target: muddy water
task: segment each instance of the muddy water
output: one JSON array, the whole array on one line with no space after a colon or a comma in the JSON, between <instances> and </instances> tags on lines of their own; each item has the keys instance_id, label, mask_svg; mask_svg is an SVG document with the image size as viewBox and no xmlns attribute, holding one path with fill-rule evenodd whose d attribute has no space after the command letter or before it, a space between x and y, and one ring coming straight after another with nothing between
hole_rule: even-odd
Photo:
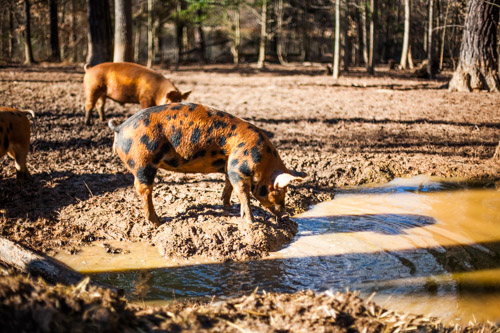
<instances>
[{"instance_id":1,"label":"muddy water","mask_svg":"<svg viewBox=\"0 0 500 333\"><path fill-rule=\"evenodd\" d=\"M398 179L382 186L346 189L340 190L333 201L323 203L295 218L299 225L299 233L290 245L262 260L239 263L214 263L206 260L170 261L160 258L155 249L139 245L120 244L121 248L130 250L129 254L103 255L104 247L87 248L80 256L58 256L58 258L78 270L90 273L98 280L125 288L129 299L153 303L174 298L201 297L228 297L253 291L257 286L262 290L288 292L309 289L320 291L331 289L359 290L364 297L375 292L374 300L381 305L393 309L438 316L447 321L467 322L474 319L481 321L500 321L500 191L486 187L470 186L461 182L443 181L422 176L409 179Z\"/></svg>"}]
</instances>

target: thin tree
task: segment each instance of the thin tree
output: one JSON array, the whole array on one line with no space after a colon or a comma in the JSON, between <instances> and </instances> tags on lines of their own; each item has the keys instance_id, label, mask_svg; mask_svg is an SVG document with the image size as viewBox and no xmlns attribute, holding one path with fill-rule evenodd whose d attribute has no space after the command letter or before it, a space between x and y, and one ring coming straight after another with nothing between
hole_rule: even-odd
<instances>
[{"instance_id":1,"label":"thin tree","mask_svg":"<svg viewBox=\"0 0 500 333\"><path fill-rule=\"evenodd\" d=\"M335 7L335 41L334 48L333 69L333 76L334 80L339 78L339 74L340 52L340 0L336 0Z\"/></svg>"},{"instance_id":2,"label":"thin tree","mask_svg":"<svg viewBox=\"0 0 500 333\"><path fill-rule=\"evenodd\" d=\"M131 0L114 0L115 20L114 45L113 62L129 62L133 61L133 49L132 20L132 11Z\"/></svg>"},{"instance_id":3,"label":"thin tree","mask_svg":"<svg viewBox=\"0 0 500 333\"><path fill-rule=\"evenodd\" d=\"M447 0L447 4L445 13L444 20L442 28L441 41L440 50L440 54L439 69L441 70L443 69L444 53L445 39L447 24L449 9L450 7L449 0Z\"/></svg>"},{"instance_id":4,"label":"thin tree","mask_svg":"<svg viewBox=\"0 0 500 333\"><path fill-rule=\"evenodd\" d=\"M257 64L257 68L261 69L265 67L266 48L267 34L267 0L263 0L262 2L261 19L261 31L260 36L259 51L259 55Z\"/></svg>"},{"instance_id":5,"label":"thin tree","mask_svg":"<svg viewBox=\"0 0 500 333\"><path fill-rule=\"evenodd\" d=\"M58 28L58 5L57 0L49 0L49 10L50 32L51 58L52 61L58 62L61 60L61 56L59 43Z\"/></svg>"},{"instance_id":6,"label":"thin tree","mask_svg":"<svg viewBox=\"0 0 500 333\"><path fill-rule=\"evenodd\" d=\"M497 29L499 21L500 0L471 0L468 5L460 52L459 62L456 70L449 84L449 91L472 91L487 90L492 92L496 92L500 91L500 80L498 72Z\"/></svg>"},{"instance_id":7,"label":"thin tree","mask_svg":"<svg viewBox=\"0 0 500 333\"><path fill-rule=\"evenodd\" d=\"M100 63L112 60L112 34L110 12L108 0L87 0L87 16L89 31L88 46L89 50L87 58L87 62L90 66L94 66Z\"/></svg>"},{"instance_id":8,"label":"thin tree","mask_svg":"<svg viewBox=\"0 0 500 333\"><path fill-rule=\"evenodd\" d=\"M154 33L153 14L154 0L148 0L148 8L147 12L148 24L148 39L147 48L148 52L147 67L152 67L154 59L154 43L153 45L154 37Z\"/></svg>"},{"instance_id":9,"label":"thin tree","mask_svg":"<svg viewBox=\"0 0 500 333\"><path fill-rule=\"evenodd\" d=\"M433 63L432 55L433 45L433 22L434 18L433 13L434 2L433 0L429 0L429 9L428 22L427 53L427 74L429 78L433 78L433 69L432 71Z\"/></svg>"},{"instance_id":10,"label":"thin tree","mask_svg":"<svg viewBox=\"0 0 500 333\"><path fill-rule=\"evenodd\" d=\"M35 62L34 59L32 50L31 35L31 27L30 4L29 0L24 0L25 23L24 32L25 57L25 64L31 64Z\"/></svg>"},{"instance_id":11,"label":"thin tree","mask_svg":"<svg viewBox=\"0 0 500 333\"><path fill-rule=\"evenodd\" d=\"M283 15L284 13L283 0L277 0L276 5L276 9L275 7L277 21L276 23L277 27L275 28L277 29L276 34L276 51L278 59L281 65L286 65L287 62L285 60L283 56Z\"/></svg>"},{"instance_id":12,"label":"thin tree","mask_svg":"<svg viewBox=\"0 0 500 333\"><path fill-rule=\"evenodd\" d=\"M240 19L240 6L239 2L237 2L233 11L234 13L233 23L232 26L233 26L232 30L234 30L233 34L233 42L231 45L231 52L233 56L233 62L237 67L239 64L239 57L241 41L241 33L240 26L241 28Z\"/></svg>"},{"instance_id":13,"label":"thin tree","mask_svg":"<svg viewBox=\"0 0 500 333\"><path fill-rule=\"evenodd\" d=\"M404 3L405 8L404 9L405 14L404 25L404 29L403 44L401 57L400 66L401 69L406 69L407 67L408 61L409 47L410 41L411 13L411 5L410 0L405 0Z\"/></svg>"},{"instance_id":14,"label":"thin tree","mask_svg":"<svg viewBox=\"0 0 500 333\"><path fill-rule=\"evenodd\" d=\"M377 3L376 0L369 0L370 2L369 29L369 45L368 56L367 71L370 75L374 73L374 59L375 37L376 14L376 7Z\"/></svg>"}]
</instances>

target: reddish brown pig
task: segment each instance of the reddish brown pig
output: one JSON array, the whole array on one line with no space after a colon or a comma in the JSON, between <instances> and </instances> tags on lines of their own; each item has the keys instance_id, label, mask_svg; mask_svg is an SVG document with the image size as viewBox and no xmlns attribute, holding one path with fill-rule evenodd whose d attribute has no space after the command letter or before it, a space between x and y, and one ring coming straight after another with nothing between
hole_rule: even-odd
<instances>
[{"instance_id":1,"label":"reddish brown pig","mask_svg":"<svg viewBox=\"0 0 500 333\"><path fill-rule=\"evenodd\" d=\"M32 110L19 110L12 108L4 107L0 107L0 157L2 157L6 154L15 159L16 175L16 179L19 181L23 181L30 178L30 174L26 166L26 161L29 150L30 140L30 122L26 115L29 114L33 117L36 116Z\"/></svg>"},{"instance_id":2,"label":"reddish brown pig","mask_svg":"<svg viewBox=\"0 0 500 333\"><path fill-rule=\"evenodd\" d=\"M154 179L158 169L188 173L226 173L225 187L222 194L222 199L225 206L229 206L232 191L235 190L241 205L241 217L249 221L254 221L250 206L250 192L269 211L279 217L284 214L285 196L288 184L292 181L302 181L306 174L289 170L285 166L271 142L263 132L255 126L230 114L202 105L190 103L175 103L146 109L135 114L120 125L110 120L109 127L115 132L114 149L135 178L134 184L137 191L144 201L144 212L147 219L158 226L160 222L152 204L152 195Z\"/></svg>"},{"instance_id":3,"label":"reddish brown pig","mask_svg":"<svg viewBox=\"0 0 500 333\"><path fill-rule=\"evenodd\" d=\"M85 122L87 125L91 124L91 113L98 100L102 101L97 111L102 122L105 120L104 110L106 97L120 103L138 103L144 108L174 102L179 102L184 100L189 96L190 92L182 93L176 88L170 80L166 79L163 75L145 67L134 63L102 63L90 68L87 63L84 68L86 72L84 76L85 104Z\"/></svg>"}]
</instances>

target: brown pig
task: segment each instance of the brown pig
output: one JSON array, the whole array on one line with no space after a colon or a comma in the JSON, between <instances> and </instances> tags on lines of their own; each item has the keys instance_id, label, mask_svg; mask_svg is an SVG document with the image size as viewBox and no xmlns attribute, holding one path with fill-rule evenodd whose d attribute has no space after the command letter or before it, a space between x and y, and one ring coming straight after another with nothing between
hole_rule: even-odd
<instances>
[{"instance_id":1,"label":"brown pig","mask_svg":"<svg viewBox=\"0 0 500 333\"><path fill-rule=\"evenodd\" d=\"M6 154L15 159L16 175L16 179L19 181L24 181L30 178L30 174L26 166L26 161L29 150L30 140L30 122L26 114L30 114L34 119L35 113L31 110L22 110L6 107L0 107L0 157L2 157Z\"/></svg>"},{"instance_id":2,"label":"brown pig","mask_svg":"<svg viewBox=\"0 0 500 333\"><path fill-rule=\"evenodd\" d=\"M228 113L203 105L191 103L175 103L166 105L153 107L138 112L120 125L111 120L108 125L115 133L113 148L135 178L134 183L136 190L143 199L145 217L158 226L160 221L153 207L152 196L154 179L158 169L188 173L225 173L226 179L222 197L224 206L230 205L231 194L234 188L241 205L241 217L249 221L254 221L250 205L250 192L269 211L279 217L284 214L285 198L288 184L292 181L302 181L306 174L287 169L275 148L263 131L251 124Z\"/></svg>"},{"instance_id":3,"label":"brown pig","mask_svg":"<svg viewBox=\"0 0 500 333\"><path fill-rule=\"evenodd\" d=\"M189 96L190 92L182 93L174 86L172 82L159 73L140 65L133 63L124 63L102 63L90 68L87 63L84 67L85 71L84 80L85 102L85 122L87 125L91 124L91 113L98 100L102 101L97 111L102 122L105 120L104 110L106 98L109 98L119 103L138 103L144 108L174 102L179 102L184 100Z\"/></svg>"}]
</instances>

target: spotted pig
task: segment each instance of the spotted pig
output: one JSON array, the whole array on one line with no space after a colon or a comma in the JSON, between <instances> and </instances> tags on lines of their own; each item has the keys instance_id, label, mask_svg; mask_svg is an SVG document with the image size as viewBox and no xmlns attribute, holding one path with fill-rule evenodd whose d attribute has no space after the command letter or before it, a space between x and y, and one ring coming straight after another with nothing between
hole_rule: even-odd
<instances>
[{"instance_id":1,"label":"spotted pig","mask_svg":"<svg viewBox=\"0 0 500 333\"><path fill-rule=\"evenodd\" d=\"M143 199L145 217L156 225L160 222L152 204L152 195L154 179L158 169L188 173L225 173L226 177L222 198L224 206L230 205L231 194L234 188L241 205L241 217L248 221L254 221L250 205L250 192L267 209L279 218L284 214L285 196L288 184L292 181L302 181L306 174L286 169L274 146L263 132L255 126L228 113L199 104L189 103L174 103L145 109L135 114L120 125L110 120L109 127L116 133L113 148L135 178L134 183L136 190Z\"/></svg>"},{"instance_id":2,"label":"spotted pig","mask_svg":"<svg viewBox=\"0 0 500 333\"><path fill-rule=\"evenodd\" d=\"M35 113L31 110L22 110L6 107L0 107L0 157L2 157L6 154L15 159L16 175L16 179L19 181L24 181L30 178L30 174L26 166L26 161L29 150L30 140L30 122L25 114L30 114L34 119Z\"/></svg>"},{"instance_id":3,"label":"spotted pig","mask_svg":"<svg viewBox=\"0 0 500 333\"><path fill-rule=\"evenodd\" d=\"M106 97L120 103L139 103L142 108L165 104L171 102L179 102L184 100L189 96L190 92L182 93L174 86L172 82L159 73L140 65L133 63L123 63L102 63L90 68L88 64L84 66L85 72L84 78L85 106L85 122L87 125L91 124L91 114L98 100L102 101L97 111L101 121L105 120L104 110Z\"/></svg>"}]
</instances>

